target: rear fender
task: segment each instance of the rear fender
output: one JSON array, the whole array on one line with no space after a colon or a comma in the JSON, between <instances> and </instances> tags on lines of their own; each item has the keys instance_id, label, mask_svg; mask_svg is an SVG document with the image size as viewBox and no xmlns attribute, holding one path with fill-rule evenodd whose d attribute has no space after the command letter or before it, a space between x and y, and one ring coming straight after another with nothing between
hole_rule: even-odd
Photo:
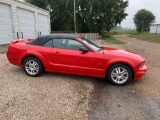
<instances>
[{"instance_id":1,"label":"rear fender","mask_svg":"<svg viewBox=\"0 0 160 120\"><path fill-rule=\"evenodd\" d=\"M41 60L42 64L45 59L39 52L33 50L29 50L27 51L26 51L22 54L20 58L21 58L19 62L20 62L22 66L22 62L23 58L27 57L28 56L34 56Z\"/></svg>"}]
</instances>

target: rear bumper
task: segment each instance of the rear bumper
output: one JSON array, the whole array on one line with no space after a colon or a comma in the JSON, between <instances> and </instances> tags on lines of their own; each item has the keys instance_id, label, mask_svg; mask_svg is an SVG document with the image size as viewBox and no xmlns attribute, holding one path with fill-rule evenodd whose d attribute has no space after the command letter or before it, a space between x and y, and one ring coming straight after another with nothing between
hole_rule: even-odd
<instances>
[{"instance_id":1,"label":"rear bumper","mask_svg":"<svg viewBox=\"0 0 160 120\"><path fill-rule=\"evenodd\" d=\"M138 73L135 73L134 81L135 80L140 80L142 77L143 79L143 77L145 74L147 70L147 66L145 65L136 72Z\"/></svg>"}]
</instances>

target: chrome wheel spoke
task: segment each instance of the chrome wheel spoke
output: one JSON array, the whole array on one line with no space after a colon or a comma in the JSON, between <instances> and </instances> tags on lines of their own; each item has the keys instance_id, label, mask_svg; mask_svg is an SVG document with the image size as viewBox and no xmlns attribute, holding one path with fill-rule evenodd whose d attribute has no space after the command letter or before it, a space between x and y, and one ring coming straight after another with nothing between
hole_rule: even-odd
<instances>
[{"instance_id":1,"label":"chrome wheel spoke","mask_svg":"<svg viewBox=\"0 0 160 120\"><path fill-rule=\"evenodd\" d=\"M116 70L116 73L120 73L119 72L118 68L114 69Z\"/></svg>"},{"instance_id":2,"label":"chrome wheel spoke","mask_svg":"<svg viewBox=\"0 0 160 120\"><path fill-rule=\"evenodd\" d=\"M124 70L121 72L122 74L126 72L126 70Z\"/></svg>"},{"instance_id":3,"label":"chrome wheel spoke","mask_svg":"<svg viewBox=\"0 0 160 120\"><path fill-rule=\"evenodd\" d=\"M117 73L112 73L112 75L113 77L117 77Z\"/></svg>"},{"instance_id":4,"label":"chrome wheel spoke","mask_svg":"<svg viewBox=\"0 0 160 120\"><path fill-rule=\"evenodd\" d=\"M120 78L117 77L116 80L118 83L120 80Z\"/></svg>"},{"instance_id":5,"label":"chrome wheel spoke","mask_svg":"<svg viewBox=\"0 0 160 120\"><path fill-rule=\"evenodd\" d=\"M30 70L30 67L26 67L27 70Z\"/></svg>"},{"instance_id":6,"label":"chrome wheel spoke","mask_svg":"<svg viewBox=\"0 0 160 120\"><path fill-rule=\"evenodd\" d=\"M29 67L33 66L32 65L31 61L29 61L28 64Z\"/></svg>"},{"instance_id":7,"label":"chrome wheel spoke","mask_svg":"<svg viewBox=\"0 0 160 120\"><path fill-rule=\"evenodd\" d=\"M121 77L123 78L121 79L126 80L126 77L124 76Z\"/></svg>"},{"instance_id":8,"label":"chrome wheel spoke","mask_svg":"<svg viewBox=\"0 0 160 120\"><path fill-rule=\"evenodd\" d=\"M127 71L124 71L126 72L122 73L123 76L127 74Z\"/></svg>"},{"instance_id":9,"label":"chrome wheel spoke","mask_svg":"<svg viewBox=\"0 0 160 120\"><path fill-rule=\"evenodd\" d=\"M31 65L33 65L33 67L37 66L37 63L35 62Z\"/></svg>"},{"instance_id":10,"label":"chrome wheel spoke","mask_svg":"<svg viewBox=\"0 0 160 120\"><path fill-rule=\"evenodd\" d=\"M118 73L121 73L121 69L122 68L118 67Z\"/></svg>"},{"instance_id":11,"label":"chrome wheel spoke","mask_svg":"<svg viewBox=\"0 0 160 120\"><path fill-rule=\"evenodd\" d=\"M34 70L37 71L40 69L38 67L34 67Z\"/></svg>"},{"instance_id":12,"label":"chrome wheel spoke","mask_svg":"<svg viewBox=\"0 0 160 120\"><path fill-rule=\"evenodd\" d=\"M37 73L37 71L33 70L33 74Z\"/></svg>"},{"instance_id":13,"label":"chrome wheel spoke","mask_svg":"<svg viewBox=\"0 0 160 120\"><path fill-rule=\"evenodd\" d=\"M31 74L34 74L34 72L35 71L31 70Z\"/></svg>"}]
</instances>

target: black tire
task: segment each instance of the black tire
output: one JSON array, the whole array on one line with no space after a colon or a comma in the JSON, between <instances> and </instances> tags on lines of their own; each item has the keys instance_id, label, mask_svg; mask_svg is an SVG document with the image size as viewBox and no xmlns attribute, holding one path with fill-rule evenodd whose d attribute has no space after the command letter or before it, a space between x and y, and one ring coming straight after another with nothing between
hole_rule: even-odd
<instances>
[{"instance_id":1,"label":"black tire","mask_svg":"<svg viewBox=\"0 0 160 120\"><path fill-rule=\"evenodd\" d=\"M23 63L23 68L26 74L32 77L35 77L41 75L44 71L43 65L40 60L34 57L29 57L25 59ZM29 63L33 63L31 64L29 66ZM28 67L28 71L27 69Z\"/></svg>"},{"instance_id":2,"label":"black tire","mask_svg":"<svg viewBox=\"0 0 160 120\"><path fill-rule=\"evenodd\" d=\"M116 85L120 86L125 85L130 81L132 80L132 75L133 75L131 70L127 65L121 64L116 64L112 66L111 66L106 74L107 74L107 78L105 79L108 79L109 82L115 85Z\"/></svg>"}]
</instances>

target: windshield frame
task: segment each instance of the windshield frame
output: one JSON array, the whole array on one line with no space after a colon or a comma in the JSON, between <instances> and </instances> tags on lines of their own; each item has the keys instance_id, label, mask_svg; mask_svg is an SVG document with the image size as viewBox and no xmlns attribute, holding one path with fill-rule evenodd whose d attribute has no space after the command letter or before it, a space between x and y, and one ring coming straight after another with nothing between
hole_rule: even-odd
<instances>
[{"instance_id":1,"label":"windshield frame","mask_svg":"<svg viewBox=\"0 0 160 120\"><path fill-rule=\"evenodd\" d=\"M94 51L99 52L101 48L102 50L102 47L100 47L91 41L85 38L86 37L81 37L83 38L80 38L83 43L87 44L87 46L88 46L94 50Z\"/></svg>"}]
</instances>

